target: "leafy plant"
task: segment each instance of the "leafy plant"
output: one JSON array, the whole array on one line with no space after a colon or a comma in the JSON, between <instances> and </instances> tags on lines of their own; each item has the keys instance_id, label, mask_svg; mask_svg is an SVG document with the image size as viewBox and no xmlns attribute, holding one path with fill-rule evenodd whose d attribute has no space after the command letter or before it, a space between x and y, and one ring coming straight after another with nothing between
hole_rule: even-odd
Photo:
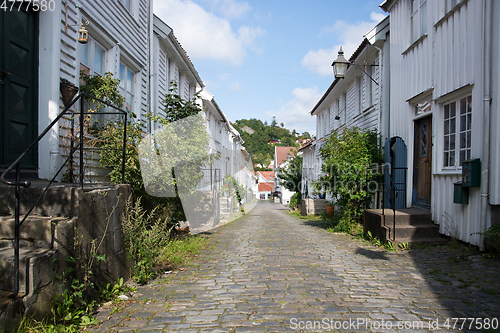
<instances>
[{"instance_id":1,"label":"leafy plant","mask_svg":"<svg viewBox=\"0 0 500 333\"><path fill-rule=\"evenodd\" d=\"M113 74L111 72L107 72L103 75L96 75L92 76L88 75L83 71L80 71L80 79L84 82L80 86L80 91L86 93L95 97L107 103L112 104L120 108L124 105L125 99L119 92L119 88L120 80L117 78L113 78ZM95 106L99 107L102 105L99 103Z\"/></svg>"},{"instance_id":2,"label":"leafy plant","mask_svg":"<svg viewBox=\"0 0 500 333\"><path fill-rule=\"evenodd\" d=\"M141 205L141 198L139 198L133 203L130 197L127 202L122 224L125 241L125 245L128 250L130 256L134 262L132 270L132 277L139 283L144 283L150 279L154 274L154 266L157 260L161 255L160 250L168 244L170 234L172 227L169 226L168 221L158 218L155 208L151 212L147 212Z\"/></svg>"},{"instance_id":3,"label":"leafy plant","mask_svg":"<svg viewBox=\"0 0 500 333\"><path fill-rule=\"evenodd\" d=\"M486 250L490 252L495 256L500 256L500 224L493 224L484 234L484 242Z\"/></svg>"},{"instance_id":4,"label":"leafy plant","mask_svg":"<svg viewBox=\"0 0 500 333\"><path fill-rule=\"evenodd\" d=\"M301 193L299 192L295 192L290 199L289 208L292 210L300 209L302 201L301 198Z\"/></svg>"},{"instance_id":5,"label":"leafy plant","mask_svg":"<svg viewBox=\"0 0 500 333\"><path fill-rule=\"evenodd\" d=\"M303 156L296 155L291 158L287 167L285 168L281 168L277 171L276 176L278 179L279 184L283 186L287 189L292 192L300 192L301 190L300 186L302 179L302 170Z\"/></svg>"},{"instance_id":6,"label":"leafy plant","mask_svg":"<svg viewBox=\"0 0 500 333\"><path fill-rule=\"evenodd\" d=\"M376 165L383 160L379 134L375 131L363 131L357 128L348 128L339 133L335 129L320 151L323 159L322 174L317 181L313 184L316 190L329 192L333 197L337 198L336 205L340 205L343 216L339 224L346 231L349 223L357 223L361 221L364 208L368 206L372 198L367 189L368 182L380 176L376 170L368 167Z\"/></svg>"},{"instance_id":7,"label":"leafy plant","mask_svg":"<svg viewBox=\"0 0 500 333\"><path fill-rule=\"evenodd\" d=\"M411 247L410 246L408 242L401 242L403 243L399 243L398 246L403 250L407 250Z\"/></svg>"},{"instance_id":8,"label":"leafy plant","mask_svg":"<svg viewBox=\"0 0 500 333\"><path fill-rule=\"evenodd\" d=\"M384 245L384 247L386 251L397 252L398 250L396 246L394 246L394 245L391 241L387 241Z\"/></svg>"}]
</instances>

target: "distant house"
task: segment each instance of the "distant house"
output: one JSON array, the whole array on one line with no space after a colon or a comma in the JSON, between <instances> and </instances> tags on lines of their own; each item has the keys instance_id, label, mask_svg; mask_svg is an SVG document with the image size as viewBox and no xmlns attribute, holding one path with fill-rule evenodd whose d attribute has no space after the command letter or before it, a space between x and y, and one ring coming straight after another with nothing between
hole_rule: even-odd
<instances>
[{"instance_id":1,"label":"distant house","mask_svg":"<svg viewBox=\"0 0 500 333\"><path fill-rule=\"evenodd\" d=\"M261 200L263 200L270 199L272 191L273 191L274 187L274 183L270 183L264 182L263 183L259 183L258 186L257 198Z\"/></svg>"},{"instance_id":2,"label":"distant house","mask_svg":"<svg viewBox=\"0 0 500 333\"><path fill-rule=\"evenodd\" d=\"M275 166L274 169L276 175L278 175L281 169L285 166L286 162L292 158L298 151L296 147L285 147L275 146L274 163ZM279 184L279 181L276 177L275 182L275 190L281 193L281 202L284 204L288 204L291 197L295 192L290 191Z\"/></svg>"}]
</instances>

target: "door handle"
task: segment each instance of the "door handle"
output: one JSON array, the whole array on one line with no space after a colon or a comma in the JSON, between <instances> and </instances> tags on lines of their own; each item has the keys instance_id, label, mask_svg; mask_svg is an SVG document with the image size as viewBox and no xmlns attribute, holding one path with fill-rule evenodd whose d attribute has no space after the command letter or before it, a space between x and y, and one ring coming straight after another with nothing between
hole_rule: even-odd
<instances>
[{"instance_id":1,"label":"door handle","mask_svg":"<svg viewBox=\"0 0 500 333\"><path fill-rule=\"evenodd\" d=\"M5 75L10 75L12 74L4 70L2 70L0 68L0 85L3 85L4 81L3 79Z\"/></svg>"}]
</instances>

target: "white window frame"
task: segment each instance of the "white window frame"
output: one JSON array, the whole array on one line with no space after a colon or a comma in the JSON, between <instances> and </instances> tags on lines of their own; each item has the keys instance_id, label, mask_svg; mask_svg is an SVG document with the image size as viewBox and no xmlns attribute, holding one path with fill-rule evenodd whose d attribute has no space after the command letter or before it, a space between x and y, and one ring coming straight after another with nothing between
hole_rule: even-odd
<instances>
[{"instance_id":1,"label":"white window frame","mask_svg":"<svg viewBox=\"0 0 500 333\"><path fill-rule=\"evenodd\" d=\"M363 103L362 99L363 95L362 86L362 77L358 76L360 77L356 77L356 101L356 108L357 114L361 114L361 113L363 109Z\"/></svg>"},{"instance_id":2,"label":"white window frame","mask_svg":"<svg viewBox=\"0 0 500 333\"><path fill-rule=\"evenodd\" d=\"M463 161L471 158L472 149L472 95L452 100L443 105L443 165L443 169L456 169L461 168Z\"/></svg>"},{"instance_id":3,"label":"white window frame","mask_svg":"<svg viewBox=\"0 0 500 333\"><path fill-rule=\"evenodd\" d=\"M136 86L135 82L136 74L131 68L121 61L120 60L119 67L119 71L118 76L120 80L120 92L125 99L125 106L124 106L127 111L135 112L135 106L136 102L135 93L135 86ZM125 76L122 75L125 74Z\"/></svg>"},{"instance_id":4,"label":"white window frame","mask_svg":"<svg viewBox=\"0 0 500 333\"><path fill-rule=\"evenodd\" d=\"M411 44L418 40L423 35L427 34L427 0L410 0L410 44Z\"/></svg>"},{"instance_id":5,"label":"white window frame","mask_svg":"<svg viewBox=\"0 0 500 333\"><path fill-rule=\"evenodd\" d=\"M88 71L88 75L92 76L99 75L103 75L106 73L107 53L108 50L105 47L90 36L89 37L87 44L79 44L80 50L80 71L83 65ZM96 47L103 50L102 55L101 68L97 70L95 67L95 63ZM88 63L84 63L84 58L82 55L87 51L88 59Z\"/></svg>"}]
</instances>

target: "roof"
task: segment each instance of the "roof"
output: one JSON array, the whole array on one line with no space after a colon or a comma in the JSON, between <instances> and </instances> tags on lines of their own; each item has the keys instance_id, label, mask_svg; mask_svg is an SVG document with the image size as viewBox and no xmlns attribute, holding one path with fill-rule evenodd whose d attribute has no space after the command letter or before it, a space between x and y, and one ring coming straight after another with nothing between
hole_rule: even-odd
<instances>
[{"instance_id":1,"label":"roof","mask_svg":"<svg viewBox=\"0 0 500 333\"><path fill-rule=\"evenodd\" d=\"M310 141L306 144L301 147L300 147L299 151L301 151L310 146L314 143L315 143L315 140L312 140Z\"/></svg>"},{"instance_id":2,"label":"roof","mask_svg":"<svg viewBox=\"0 0 500 333\"><path fill-rule=\"evenodd\" d=\"M337 78L336 78L321 98L310 112L311 116L313 115L316 110L317 112L317 110L328 96L333 89L341 79ZM354 62L356 59L367 45L370 45L369 40L365 38L358 47L349 59L349 62Z\"/></svg>"},{"instance_id":3,"label":"roof","mask_svg":"<svg viewBox=\"0 0 500 333\"><path fill-rule=\"evenodd\" d=\"M397 0L384 0L379 6L380 8L386 12L388 12L392 6L393 6L396 1Z\"/></svg>"},{"instance_id":4,"label":"roof","mask_svg":"<svg viewBox=\"0 0 500 333\"><path fill-rule=\"evenodd\" d=\"M297 147L286 147L276 146L275 149L275 153L276 167L280 167L282 163L286 161L289 154L293 156L297 151Z\"/></svg>"},{"instance_id":5,"label":"roof","mask_svg":"<svg viewBox=\"0 0 500 333\"><path fill-rule=\"evenodd\" d=\"M261 192L269 192L273 191L274 187L274 183L259 183L258 186L258 191Z\"/></svg>"},{"instance_id":6,"label":"roof","mask_svg":"<svg viewBox=\"0 0 500 333\"><path fill-rule=\"evenodd\" d=\"M273 171L258 171L258 173L259 173L267 180L274 180L275 176L275 175Z\"/></svg>"}]
</instances>

